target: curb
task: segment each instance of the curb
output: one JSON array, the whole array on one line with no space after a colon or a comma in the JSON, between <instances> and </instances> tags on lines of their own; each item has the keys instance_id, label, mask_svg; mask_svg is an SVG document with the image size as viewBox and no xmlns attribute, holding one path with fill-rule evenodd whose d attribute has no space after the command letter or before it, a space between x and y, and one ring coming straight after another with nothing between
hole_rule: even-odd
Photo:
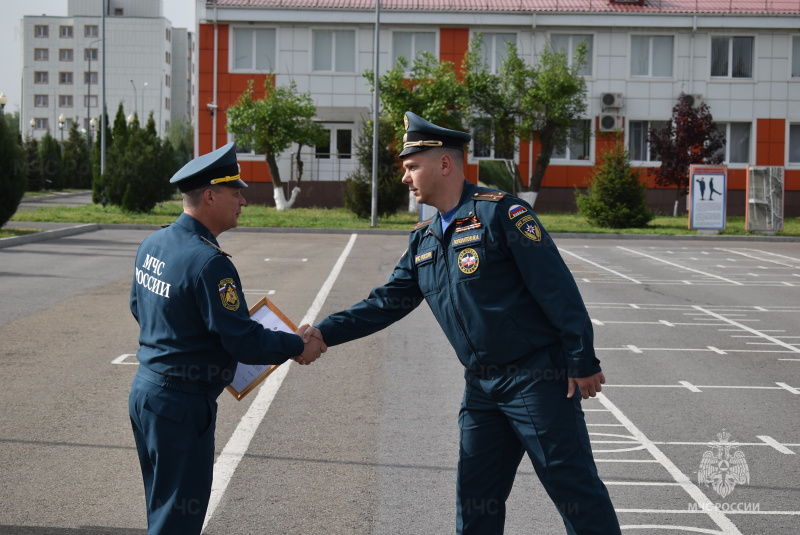
<instances>
[{"instance_id":1,"label":"curb","mask_svg":"<svg viewBox=\"0 0 800 535\"><path fill-rule=\"evenodd\" d=\"M78 226L59 229L47 230L35 233L12 237L4 238L0 239L0 249L19 245L44 241L51 239L77 235L100 230L101 226L98 224L83 224Z\"/></svg>"}]
</instances>

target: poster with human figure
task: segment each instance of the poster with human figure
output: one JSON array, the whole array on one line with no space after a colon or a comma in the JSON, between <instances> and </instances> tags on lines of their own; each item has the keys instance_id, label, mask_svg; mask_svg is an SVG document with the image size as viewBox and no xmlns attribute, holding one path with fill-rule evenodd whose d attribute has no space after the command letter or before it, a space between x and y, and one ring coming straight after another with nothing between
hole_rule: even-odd
<instances>
[{"instance_id":1,"label":"poster with human figure","mask_svg":"<svg viewBox=\"0 0 800 535\"><path fill-rule=\"evenodd\" d=\"M727 170L727 166L691 165L689 175L690 180L689 195L690 199L689 228L700 230L723 230L726 226Z\"/></svg>"}]
</instances>

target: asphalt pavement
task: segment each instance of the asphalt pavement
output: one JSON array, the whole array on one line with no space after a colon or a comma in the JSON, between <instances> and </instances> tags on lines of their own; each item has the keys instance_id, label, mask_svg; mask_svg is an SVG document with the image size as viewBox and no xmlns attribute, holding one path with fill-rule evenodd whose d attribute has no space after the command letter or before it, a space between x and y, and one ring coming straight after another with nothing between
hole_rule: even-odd
<instances>
[{"instance_id":1,"label":"asphalt pavement","mask_svg":"<svg viewBox=\"0 0 800 535\"><path fill-rule=\"evenodd\" d=\"M583 402L601 477L605 480L626 533L649 535L694 533L796 535L800 530L800 419L797 415L800 401L800 244L781 240L569 238L555 238L580 287L594 324L596 348L609 381L600 397ZM458 446L457 417L463 383L461 367L425 304L407 318L371 337L333 348L312 366L287 365L242 401L222 393L217 434L218 468L238 454L235 469L217 472L214 504L204 534L454 534L454 491ZM135 247L152 230L102 227L74 235L12 244L0 249L0 288L5 298L0 314L0 465L0 533L14 535L145 534L143 490L127 414L127 392L136 369L137 327L127 307ZM233 255L249 304L267 295L295 323L318 320L355 302L387 278L406 245L405 236L370 233L258 232L235 230L221 235L222 248ZM563 525L525 459L508 504L507 534L563 534ZM254 425L249 439L241 431Z\"/></svg>"}]
</instances>

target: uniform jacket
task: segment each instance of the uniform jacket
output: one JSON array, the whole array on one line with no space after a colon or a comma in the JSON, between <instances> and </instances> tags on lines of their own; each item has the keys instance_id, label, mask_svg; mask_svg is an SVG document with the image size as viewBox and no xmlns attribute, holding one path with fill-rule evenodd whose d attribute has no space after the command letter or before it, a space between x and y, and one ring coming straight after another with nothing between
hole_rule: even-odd
<instances>
[{"instance_id":1,"label":"uniform jacket","mask_svg":"<svg viewBox=\"0 0 800 535\"><path fill-rule=\"evenodd\" d=\"M331 315L318 324L326 343L331 346L371 334L406 316L425 299L463 365L475 371L516 363L542 350L548 350L555 368L566 368L570 377L586 377L601 371L593 348L593 331L590 319L574 279L550 237L543 228L527 203L509 194L465 183L459 206L447 230L442 234L440 214L411 231L408 248L396 266L387 283L372 290L368 297L347 310Z\"/></svg>"},{"instance_id":2,"label":"uniform jacket","mask_svg":"<svg viewBox=\"0 0 800 535\"><path fill-rule=\"evenodd\" d=\"M237 362L252 364L279 364L303 352L303 342L297 335L267 330L250 318L238 274L228 255L223 252L211 232L197 220L184 213L171 225L147 237L138 249L130 298L130 308L140 327L138 358L142 365L162 374L222 386L231 383Z\"/></svg>"}]
</instances>

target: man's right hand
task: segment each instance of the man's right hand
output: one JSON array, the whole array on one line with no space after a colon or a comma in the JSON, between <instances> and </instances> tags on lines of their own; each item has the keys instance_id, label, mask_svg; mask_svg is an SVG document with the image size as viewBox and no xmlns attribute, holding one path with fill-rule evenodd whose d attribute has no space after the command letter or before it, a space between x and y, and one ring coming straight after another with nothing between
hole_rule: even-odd
<instances>
[{"instance_id":1,"label":"man's right hand","mask_svg":"<svg viewBox=\"0 0 800 535\"><path fill-rule=\"evenodd\" d=\"M304 346L304 350L302 354L292 359L302 365L307 365L313 363L323 353L327 351L327 346L324 342L321 332L317 329L307 324L303 324L295 333L303 338Z\"/></svg>"}]
</instances>

